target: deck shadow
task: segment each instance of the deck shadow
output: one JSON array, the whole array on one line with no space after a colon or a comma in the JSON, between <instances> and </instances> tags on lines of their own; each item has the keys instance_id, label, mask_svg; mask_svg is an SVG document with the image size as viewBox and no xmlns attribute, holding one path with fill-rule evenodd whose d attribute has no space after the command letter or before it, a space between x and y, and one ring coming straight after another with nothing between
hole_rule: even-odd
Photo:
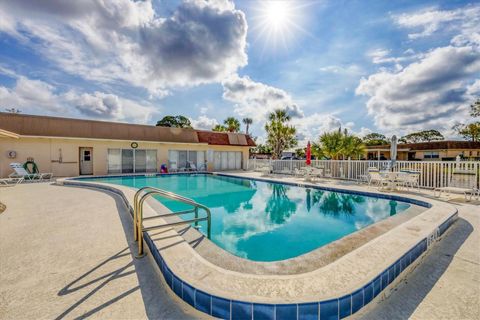
<instances>
[{"instance_id":1,"label":"deck shadow","mask_svg":"<svg viewBox=\"0 0 480 320\"><path fill-rule=\"evenodd\" d=\"M115 202L118 215L123 228L128 246L99 263L91 269L71 282L59 291L57 295L62 296L90 286L95 286L92 290L85 295L54 319L62 319L66 317L74 310L79 307L93 295L99 291L111 281L134 274L136 274L138 281L138 285L128 289L107 301L85 312L75 319L83 319L91 316L103 309L117 302L140 289L146 314L149 319L193 319L192 315L186 314L179 304L173 297L155 269L157 266L147 257L140 259L135 258L137 251L137 244L133 240L133 221L128 209L120 196L112 192L91 188L86 188L103 193L113 198ZM105 266L110 262L114 260L129 255L131 258L130 262L114 271L110 271L98 277L83 284L78 284L89 275ZM77 188L79 186L64 186Z\"/></svg>"},{"instance_id":2,"label":"deck shadow","mask_svg":"<svg viewBox=\"0 0 480 320\"><path fill-rule=\"evenodd\" d=\"M451 263L455 254L474 230L473 226L466 220L459 217L442 238L423 259L420 263L395 290L389 297L375 305L364 313L358 315L358 319L409 319L415 311L445 272Z\"/></svg>"}]
</instances>

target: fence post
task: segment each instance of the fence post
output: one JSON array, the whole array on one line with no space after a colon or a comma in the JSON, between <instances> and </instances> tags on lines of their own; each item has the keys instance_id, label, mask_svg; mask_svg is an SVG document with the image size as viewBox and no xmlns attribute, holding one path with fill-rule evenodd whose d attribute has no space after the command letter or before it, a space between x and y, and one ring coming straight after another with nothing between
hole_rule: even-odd
<instances>
[{"instance_id":1,"label":"fence post","mask_svg":"<svg viewBox=\"0 0 480 320\"><path fill-rule=\"evenodd\" d=\"M351 177L351 157L348 157L347 168L347 179L349 179L350 181Z\"/></svg>"}]
</instances>

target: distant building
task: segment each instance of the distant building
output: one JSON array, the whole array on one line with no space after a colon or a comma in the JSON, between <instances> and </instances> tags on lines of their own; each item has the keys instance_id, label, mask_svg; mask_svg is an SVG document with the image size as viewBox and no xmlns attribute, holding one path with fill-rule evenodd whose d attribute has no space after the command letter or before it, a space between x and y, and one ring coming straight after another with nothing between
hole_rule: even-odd
<instances>
[{"instance_id":1,"label":"distant building","mask_svg":"<svg viewBox=\"0 0 480 320\"><path fill-rule=\"evenodd\" d=\"M34 160L41 172L51 172L56 176L98 175L132 173L159 172L160 166L175 162L178 168L187 167L189 162L199 167L207 165L208 171L235 170L245 168L250 148L256 145L249 136L239 133L216 132L188 129L99 121L5 113L0 113L0 176L4 177L12 172L9 164L13 162L25 163L29 158Z\"/></svg>"},{"instance_id":2,"label":"distant building","mask_svg":"<svg viewBox=\"0 0 480 320\"><path fill-rule=\"evenodd\" d=\"M430 142L415 143L403 144L398 144L397 160L422 161L454 161L458 155L465 160L480 160L480 142L464 141L434 141ZM369 160L376 160L380 157L380 160L390 160L390 145L379 145L377 146L367 146L366 153L367 153L366 158Z\"/></svg>"}]
</instances>

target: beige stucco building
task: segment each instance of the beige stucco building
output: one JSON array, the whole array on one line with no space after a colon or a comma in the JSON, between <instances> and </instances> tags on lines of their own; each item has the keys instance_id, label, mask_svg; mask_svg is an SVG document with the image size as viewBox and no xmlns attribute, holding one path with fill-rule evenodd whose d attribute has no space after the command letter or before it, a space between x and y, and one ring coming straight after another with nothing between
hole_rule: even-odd
<instances>
[{"instance_id":1,"label":"beige stucco building","mask_svg":"<svg viewBox=\"0 0 480 320\"><path fill-rule=\"evenodd\" d=\"M187 168L193 165L200 169L206 168L208 171L237 170L245 168L249 153L249 148L255 145L252 139L247 135L238 133L225 133L186 129L86 120L4 113L0 113L0 166L0 177L6 177L11 173L10 162L24 163L33 159L41 172L50 172L57 177L85 175L98 175L130 173L159 172L162 163L171 169L177 167L178 169Z\"/></svg>"},{"instance_id":2,"label":"beige stucco building","mask_svg":"<svg viewBox=\"0 0 480 320\"><path fill-rule=\"evenodd\" d=\"M457 156L466 160L480 160L480 142L464 141L431 141L433 142L428 142L404 144L398 144L397 160L424 161L454 161ZM377 146L368 146L366 152L366 159L371 160L375 160L379 158L382 160L390 160L390 145L379 145Z\"/></svg>"}]
</instances>

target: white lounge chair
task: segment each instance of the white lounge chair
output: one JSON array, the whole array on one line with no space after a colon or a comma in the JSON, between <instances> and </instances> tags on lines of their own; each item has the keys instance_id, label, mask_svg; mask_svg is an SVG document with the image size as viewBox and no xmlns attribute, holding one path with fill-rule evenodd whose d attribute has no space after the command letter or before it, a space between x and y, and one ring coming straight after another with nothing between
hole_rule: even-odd
<instances>
[{"instance_id":1,"label":"white lounge chair","mask_svg":"<svg viewBox=\"0 0 480 320\"><path fill-rule=\"evenodd\" d=\"M198 166L198 171L207 171L207 162L203 163Z\"/></svg>"},{"instance_id":2,"label":"white lounge chair","mask_svg":"<svg viewBox=\"0 0 480 320\"><path fill-rule=\"evenodd\" d=\"M0 185L7 186L13 186L23 182L24 180L24 178L22 177L12 177L10 178L6 178L0 179Z\"/></svg>"},{"instance_id":3,"label":"white lounge chair","mask_svg":"<svg viewBox=\"0 0 480 320\"><path fill-rule=\"evenodd\" d=\"M191 171L198 171L198 170L194 162L190 161L188 161L188 170Z\"/></svg>"},{"instance_id":4,"label":"white lounge chair","mask_svg":"<svg viewBox=\"0 0 480 320\"><path fill-rule=\"evenodd\" d=\"M177 163L173 161L169 161L169 166L168 171L171 172L177 172L179 171L177 165Z\"/></svg>"},{"instance_id":5,"label":"white lounge chair","mask_svg":"<svg viewBox=\"0 0 480 320\"><path fill-rule=\"evenodd\" d=\"M442 193L451 194L449 193L463 194L466 201L470 201L475 194L479 198L479 191L476 185L476 178L475 171L465 170L454 170L451 177L450 181L447 187L434 188L434 197L440 197Z\"/></svg>"},{"instance_id":6,"label":"white lounge chair","mask_svg":"<svg viewBox=\"0 0 480 320\"><path fill-rule=\"evenodd\" d=\"M22 164L18 163L10 163L10 167L15 171L9 175L9 178L23 178L24 180L31 181L36 181L34 180L41 181L49 180L53 177L53 173L30 173L24 168Z\"/></svg>"}]
</instances>

